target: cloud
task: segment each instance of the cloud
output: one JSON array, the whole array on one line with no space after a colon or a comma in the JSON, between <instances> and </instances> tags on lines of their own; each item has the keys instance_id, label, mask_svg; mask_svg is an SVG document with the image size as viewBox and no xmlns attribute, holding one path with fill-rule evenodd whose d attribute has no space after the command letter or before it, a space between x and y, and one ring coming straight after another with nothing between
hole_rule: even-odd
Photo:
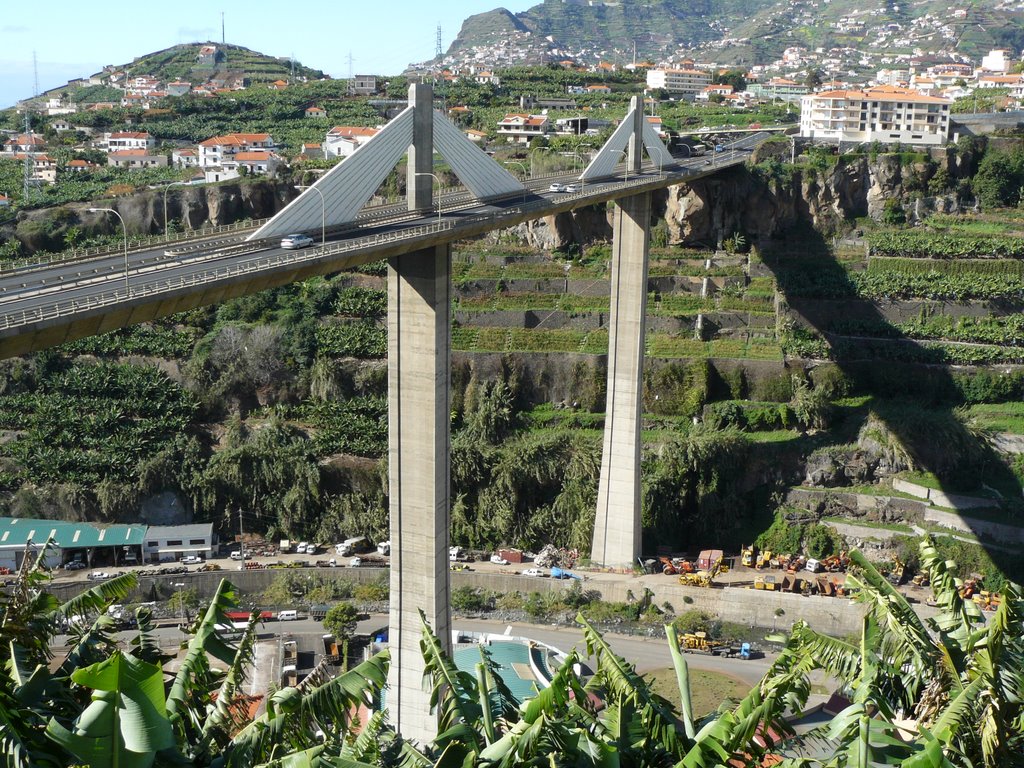
<instances>
[{"instance_id":1,"label":"cloud","mask_svg":"<svg viewBox=\"0 0 1024 768\"><path fill-rule=\"evenodd\" d=\"M179 40L196 41L204 41L214 39L218 31L212 27L198 28L179 27L177 31L177 36Z\"/></svg>"},{"instance_id":2,"label":"cloud","mask_svg":"<svg viewBox=\"0 0 1024 768\"><path fill-rule=\"evenodd\" d=\"M30 31L29 27L18 25L6 25L0 28L0 33L5 34L23 34Z\"/></svg>"}]
</instances>

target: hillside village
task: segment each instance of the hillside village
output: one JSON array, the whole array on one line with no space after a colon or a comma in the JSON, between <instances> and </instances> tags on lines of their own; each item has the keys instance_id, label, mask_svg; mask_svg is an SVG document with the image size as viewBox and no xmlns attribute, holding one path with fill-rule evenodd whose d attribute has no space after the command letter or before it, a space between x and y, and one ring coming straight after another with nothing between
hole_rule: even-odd
<instances>
[{"instance_id":1,"label":"hillside village","mask_svg":"<svg viewBox=\"0 0 1024 768\"><path fill-rule=\"evenodd\" d=\"M657 63L634 61L621 66L602 59L586 65L589 52L550 49L541 60L571 76L560 98L510 92L502 70L534 61L529 32L520 32L488 46L477 46L410 69L409 74L455 90L465 84L489 102L522 105L485 125L473 119L475 103L448 103L448 113L479 145L525 144L554 135L596 135L613 126L593 111L628 92L644 89L657 131L666 139L679 127L656 116L659 106L680 103L708 104L754 115L768 104L800 111L799 134L806 138L847 142L880 140L933 145L947 142L953 104L981 100L986 109L1018 109L1024 96L1024 76L1012 51L996 48L974 63L952 49L872 57L853 50L836 51L789 46L777 60L739 69L715 65L712 49L700 50L700 58L671 56ZM289 143L269 131L228 131L191 142L176 136L157 137L132 125L174 116L198 100L232 100L236 94L257 91L282 93L310 82L309 74L264 80L225 64L223 51L215 44L195 44L190 79L137 72L147 56L131 67L106 67L102 72L17 104L18 121L35 120L34 130L7 129L0 157L25 165L24 177L38 186L85 178L104 166L130 171L167 169L166 179L211 184L244 176L275 175L282 164L335 162L350 155L376 133L389 115L384 108L373 123L333 124L326 107L330 101L386 99L389 80L361 74L348 81L334 81L333 94L322 100L314 98L294 111L312 126L321 126L314 140ZM890 23L880 30L871 50L897 48L940 21L925 15L907 29ZM864 20L856 12L834 23L840 32L863 31ZM866 112L872 102L908 110L905 123L886 118L893 112ZM0 206L16 205L20 190L0 187ZM939 25L936 34L947 41L949 31ZM864 105L864 117L853 114L858 103ZM836 110L852 118L847 125ZM967 11L953 10L953 19Z\"/></svg>"}]
</instances>

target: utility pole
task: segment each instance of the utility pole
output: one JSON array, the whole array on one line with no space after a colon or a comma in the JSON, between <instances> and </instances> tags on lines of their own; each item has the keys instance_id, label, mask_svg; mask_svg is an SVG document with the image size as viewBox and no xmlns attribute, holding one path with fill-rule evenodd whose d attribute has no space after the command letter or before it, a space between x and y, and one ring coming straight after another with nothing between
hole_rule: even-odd
<instances>
[{"instance_id":1,"label":"utility pole","mask_svg":"<svg viewBox=\"0 0 1024 768\"><path fill-rule=\"evenodd\" d=\"M347 87L348 95L355 95L354 78L353 57L350 49L348 56L348 82Z\"/></svg>"},{"instance_id":2,"label":"utility pole","mask_svg":"<svg viewBox=\"0 0 1024 768\"><path fill-rule=\"evenodd\" d=\"M222 46L226 44L225 27L225 14L222 10L221 14L222 30Z\"/></svg>"},{"instance_id":3,"label":"utility pole","mask_svg":"<svg viewBox=\"0 0 1024 768\"><path fill-rule=\"evenodd\" d=\"M439 22L436 28L436 36L435 57L439 59L442 55L442 28Z\"/></svg>"},{"instance_id":4,"label":"utility pole","mask_svg":"<svg viewBox=\"0 0 1024 768\"><path fill-rule=\"evenodd\" d=\"M241 506L239 506L239 520L240 542L240 547L239 551L242 557L242 563L244 569L245 557L244 532L243 531L243 514Z\"/></svg>"}]
</instances>

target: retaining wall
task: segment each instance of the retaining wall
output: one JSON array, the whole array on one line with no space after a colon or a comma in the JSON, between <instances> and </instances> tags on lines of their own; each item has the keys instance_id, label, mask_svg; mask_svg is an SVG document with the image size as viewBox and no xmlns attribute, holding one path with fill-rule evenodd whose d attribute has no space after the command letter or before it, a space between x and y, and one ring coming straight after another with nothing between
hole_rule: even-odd
<instances>
[{"instance_id":1,"label":"retaining wall","mask_svg":"<svg viewBox=\"0 0 1024 768\"><path fill-rule=\"evenodd\" d=\"M697 609L716 615L722 620L752 626L785 629L800 618L819 631L835 635L844 635L859 632L863 608L847 599L755 590L738 587L706 589L679 585L674 578L661 576L626 577L620 580L590 579L583 583L585 589L598 591L604 600L622 602L642 596L645 588L651 589L656 605L670 604L676 613ZM172 584L183 583L206 599L212 595L223 577L229 579L243 594L243 604L266 589L281 570L261 570L182 574L156 577L141 577L138 591L129 601L164 599L178 589ZM568 588L570 582L500 573L452 572L451 587L471 586L502 593L515 592L559 592ZM387 570L378 568L309 568L289 572L305 575L368 582L387 578ZM52 584L51 590L62 602L92 586L91 582L77 581Z\"/></svg>"}]
</instances>

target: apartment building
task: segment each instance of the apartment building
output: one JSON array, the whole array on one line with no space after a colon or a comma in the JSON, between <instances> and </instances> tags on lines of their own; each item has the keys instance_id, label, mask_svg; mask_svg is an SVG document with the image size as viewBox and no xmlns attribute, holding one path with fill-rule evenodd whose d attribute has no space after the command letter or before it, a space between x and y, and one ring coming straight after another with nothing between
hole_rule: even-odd
<instances>
[{"instance_id":1,"label":"apartment building","mask_svg":"<svg viewBox=\"0 0 1024 768\"><path fill-rule=\"evenodd\" d=\"M951 100L943 98L925 95L915 90L891 86L881 86L862 90L837 90L808 95L801 99L800 137L834 140L844 142L899 142L914 145L942 145L948 137Z\"/></svg>"},{"instance_id":2,"label":"apartment building","mask_svg":"<svg viewBox=\"0 0 1024 768\"><path fill-rule=\"evenodd\" d=\"M693 97L702 92L712 81L711 73L695 69L652 69L647 71L647 87L654 89L662 89L670 93Z\"/></svg>"}]
</instances>

